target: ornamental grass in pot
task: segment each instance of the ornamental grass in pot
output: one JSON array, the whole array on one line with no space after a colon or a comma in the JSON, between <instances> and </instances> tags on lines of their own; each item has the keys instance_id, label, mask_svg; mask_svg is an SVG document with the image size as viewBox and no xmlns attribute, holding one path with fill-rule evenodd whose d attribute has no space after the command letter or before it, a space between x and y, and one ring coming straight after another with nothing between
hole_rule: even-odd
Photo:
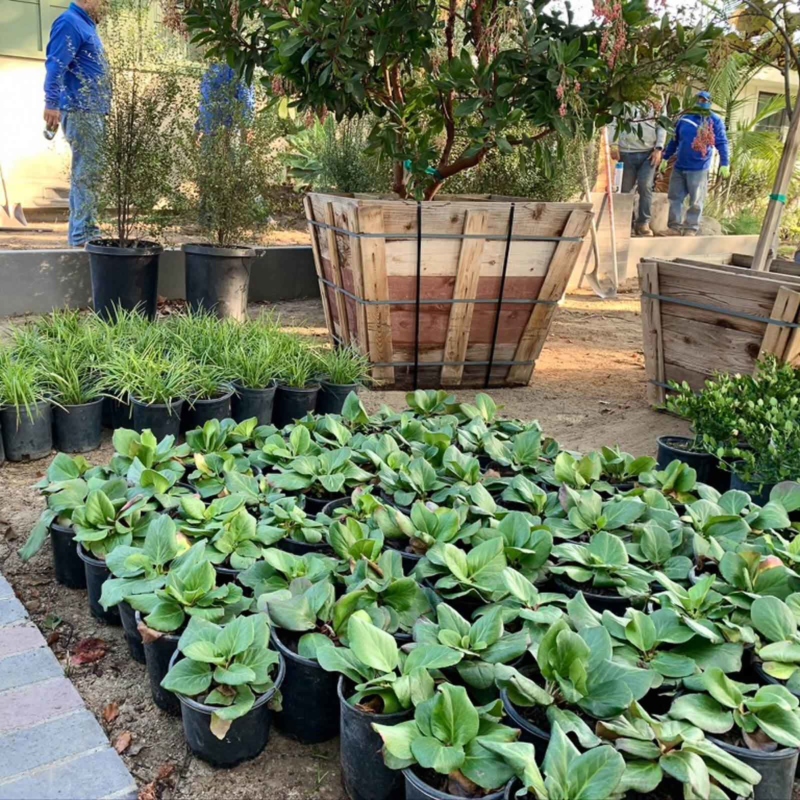
<instances>
[{"instance_id":1,"label":"ornamental grass in pot","mask_svg":"<svg viewBox=\"0 0 800 800\"><path fill-rule=\"evenodd\" d=\"M280 344L276 323L261 318L245 324L245 330L239 341L229 347L225 357L233 379L232 416L237 422L255 417L260 425L268 425L272 422L277 380L280 370Z\"/></svg>"},{"instance_id":2,"label":"ornamental grass in pot","mask_svg":"<svg viewBox=\"0 0 800 800\"><path fill-rule=\"evenodd\" d=\"M341 414L345 401L350 393L357 393L369 376L370 364L368 358L354 347L341 347L323 351L320 355L320 388L315 409L317 414Z\"/></svg>"},{"instance_id":3,"label":"ornamental grass in pot","mask_svg":"<svg viewBox=\"0 0 800 800\"><path fill-rule=\"evenodd\" d=\"M281 689L285 673L285 666L282 656L270 647L270 629L265 615L237 616L223 626L198 617L193 618L182 635L162 683L163 690L174 692L180 703L185 737L190 750L201 759L216 767L232 767L263 752L268 742L273 712L281 707Z\"/></svg>"},{"instance_id":4,"label":"ornamental grass in pot","mask_svg":"<svg viewBox=\"0 0 800 800\"><path fill-rule=\"evenodd\" d=\"M52 452L52 412L47 389L46 376L38 363L20 360L7 350L0 350L0 432L3 438L5 458L13 463L43 458Z\"/></svg>"},{"instance_id":5,"label":"ornamental grass in pot","mask_svg":"<svg viewBox=\"0 0 800 800\"><path fill-rule=\"evenodd\" d=\"M310 412L314 411L320 386L317 377L319 373L319 364L317 355L298 337L287 338L279 355L280 368L273 410L273 423L279 429L306 416Z\"/></svg>"}]
</instances>

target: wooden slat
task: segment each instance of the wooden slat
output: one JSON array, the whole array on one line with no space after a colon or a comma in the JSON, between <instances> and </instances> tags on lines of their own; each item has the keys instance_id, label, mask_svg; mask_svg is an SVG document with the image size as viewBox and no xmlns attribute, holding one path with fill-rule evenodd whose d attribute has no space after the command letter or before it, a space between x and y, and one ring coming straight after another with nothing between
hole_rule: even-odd
<instances>
[{"instance_id":1,"label":"wooden slat","mask_svg":"<svg viewBox=\"0 0 800 800\"><path fill-rule=\"evenodd\" d=\"M716 274L719 281L722 272L725 276L726 287L736 286L746 287L755 281L762 285L778 284L793 285L800 285L800 278L792 275L782 275L759 271L754 271L748 268L681 258L675 261L669 261L661 259L645 259L649 261L654 261L665 267L671 267L676 271L685 274L689 271L700 269L707 270L706 274Z\"/></svg>"},{"instance_id":2,"label":"wooden slat","mask_svg":"<svg viewBox=\"0 0 800 800\"><path fill-rule=\"evenodd\" d=\"M800 306L800 294L785 287L780 286L770 315L771 319L794 323ZM768 355L773 355L781 359L788 343L792 329L776 325L767 325L764 334L758 356L759 360ZM756 367L754 372L758 372Z\"/></svg>"},{"instance_id":3,"label":"wooden slat","mask_svg":"<svg viewBox=\"0 0 800 800\"><path fill-rule=\"evenodd\" d=\"M784 362L796 368L800 367L800 329L793 329L789 338L785 349L781 357Z\"/></svg>"},{"instance_id":4,"label":"wooden slat","mask_svg":"<svg viewBox=\"0 0 800 800\"><path fill-rule=\"evenodd\" d=\"M662 307L659 299L645 295L659 295L659 266L654 263L642 262L639 268L639 273L642 296L641 300L643 339L643 346L646 374L649 382L647 388L648 400L652 406L663 405L665 398L665 389L654 382L663 384L665 380L664 354L662 332Z\"/></svg>"},{"instance_id":5,"label":"wooden slat","mask_svg":"<svg viewBox=\"0 0 800 800\"><path fill-rule=\"evenodd\" d=\"M453 295L453 299L461 299L476 298L481 271L481 262L485 239L462 239L456 279ZM470 334L475 303L457 303L450 306L450 311L444 358L445 362L465 360ZM482 211L467 211L465 216L464 233L473 235L482 232L487 215ZM442 367L441 381L443 386L454 386L460 383L463 375L464 365Z\"/></svg>"},{"instance_id":6,"label":"wooden slat","mask_svg":"<svg viewBox=\"0 0 800 800\"><path fill-rule=\"evenodd\" d=\"M309 196L307 194L303 200L312 246L312 250L316 272L318 276L320 291L325 319L330 341L334 345L334 330L329 305L327 288L322 281L324 274L322 264L318 234L318 229L310 222L315 219L313 210Z\"/></svg>"},{"instance_id":7,"label":"wooden slat","mask_svg":"<svg viewBox=\"0 0 800 800\"><path fill-rule=\"evenodd\" d=\"M591 218L591 209L587 206L588 210L572 210L561 235L570 238L576 237L579 241L561 241L556 248L543 284L537 299L558 302L563 297L583 239L589 227ZM538 358L546 338L555 309L553 305L538 304L533 307L526 328L521 337L513 361L534 361ZM509 368L508 383L525 385L529 382L533 371L533 365L519 365Z\"/></svg>"},{"instance_id":8,"label":"wooden slat","mask_svg":"<svg viewBox=\"0 0 800 800\"><path fill-rule=\"evenodd\" d=\"M337 288L342 289L343 283L335 231L329 228L327 232L328 247L333 281ZM344 295L338 291L334 293L339 323L339 335L342 342L346 345L350 345L350 328L347 308ZM328 225L334 226L335 222L333 204L329 202L326 206L325 220Z\"/></svg>"},{"instance_id":9,"label":"wooden slat","mask_svg":"<svg viewBox=\"0 0 800 800\"><path fill-rule=\"evenodd\" d=\"M360 245L363 281L363 296L366 301L387 300L389 296L386 262L385 240L381 238L360 238ZM366 310L369 353L372 363L390 362L393 360L393 351L391 317L390 307L386 305L367 305ZM361 233L379 233L384 231L383 209L379 206L359 207L358 215ZM394 369L390 367L373 367L372 376L376 381L394 382Z\"/></svg>"},{"instance_id":10,"label":"wooden slat","mask_svg":"<svg viewBox=\"0 0 800 800\"><path fill-rule=\"evenodd\" d=\"M360 298L364 298L364 282L360 243L359 239L352 237L349 241L349 263L352 274L353 288L353 294ZM356 327L359 346L361 350L366 356L369 352L368 339L368 322L366 306L362 303L357 303L356 310ZM358 208L352 208L342 220L343 227L356 233L361 232Z\"/></svg>"}]
</instances>

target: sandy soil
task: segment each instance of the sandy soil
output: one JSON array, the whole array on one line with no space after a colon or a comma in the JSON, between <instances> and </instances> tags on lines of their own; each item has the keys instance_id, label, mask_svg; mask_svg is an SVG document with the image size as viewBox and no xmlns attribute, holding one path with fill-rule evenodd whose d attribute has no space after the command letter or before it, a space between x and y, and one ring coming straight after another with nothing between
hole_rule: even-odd
<instances>
[{"instance_id":1,"label":"sandy soil","mask_svg":"<svg viewBox=\"0 0 800 800\"><path fill-rule=\"evenodd\" d=\"M265 753L251 763L220 773L187 753L179 721L157 710L151 701L144 668L129 659L120 629L105 626L91 619L84 594L59 587L54 581L49 545L26 566L15 555L44 506L32 485L45 473L47 460L25 465L5 465L0 470L0 567L52 644L87 704L104 725L113 743L127 731L133 738L123 757L145 793L142 800L162 798L230 798L236 800L345 800L339 778L337 741L314 747L301 746L275 733ZM557 316L530 388L492 391L508 416L539 419L547 433L573 449L590 449L615 442L637 455L654 453L656 435L685 432L681 422L647 408L638 297L631 293L611 301L601 301L585 293L568 297ZM326 335L319 301L304 301L277 305L285 324L312 335ZM108 642L108 654L94 665L70 666L69 655L81 639L96 636ZM402 392L366 392L365 401L372 410L384 403L402 407ZM112 723L103 722L103 709L112 702L118 704L120 714ZM107 440L102 449L88 458L100 464L112 455ZM148 786L160 773L171 773L167 779Z\"/></svg>"}]
</instances>

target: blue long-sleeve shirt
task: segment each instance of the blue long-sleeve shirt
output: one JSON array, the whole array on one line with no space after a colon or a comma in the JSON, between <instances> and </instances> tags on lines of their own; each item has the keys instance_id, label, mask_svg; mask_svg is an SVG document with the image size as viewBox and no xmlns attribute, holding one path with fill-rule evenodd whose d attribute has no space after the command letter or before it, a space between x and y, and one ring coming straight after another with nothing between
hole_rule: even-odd
<instances>
[{"instance_id":1,"label":"blue long-sleeve shirt","mask_svg":"<svg viewBox=\"0 0 800 800\"><path fill-rule=\"evenodd\" d=\"M90 111L107 114L110 108L110 96L107 78L107 63L103 46L95 22L86 11L72 2L68 9L56 19L52 26L46 51L44 92L45 90L45 108L63 111Z\"/></svg>"},{"instance_id":2,"label":"blue long-sleeve shirt","mask_svg":"<svg viewBox=\"0 0 800 800\"><path fill-rule=\"evenodd\" d=\"M668 144L663 154L664 159L670 160L677 152L677 160L675 166L678 170L693 171L705 171L709 169L714 150L710 146L705 155L692 147L701 126L705 121L710 121L713 127L715 141L714 146L719 153L720 161L720 166L728 166L730 162L729 145L724 121L717 115L712 113L706 115L695 113L688 113L681 116L676 124L674 136Z\"/></svg>"}]
</instances>

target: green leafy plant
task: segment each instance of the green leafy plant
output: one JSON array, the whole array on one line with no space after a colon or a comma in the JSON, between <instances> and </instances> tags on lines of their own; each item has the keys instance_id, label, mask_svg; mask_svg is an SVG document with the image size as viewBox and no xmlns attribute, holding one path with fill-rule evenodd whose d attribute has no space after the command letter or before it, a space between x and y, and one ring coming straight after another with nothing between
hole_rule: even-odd
<instances>
[{"instance_id":1,"label":"green leafy plant","mask_svg":"<svg viewBox=\"0 0 800 800\"><path fill-rule=\"evenodd\" d=\"M640 483L644 486L656 487L674 504L683 504L695 502L697 498L694 493L697 483L696 479L697 475L696 471L685 463L676 459L669 464L666 469L645 471L639 478Z\"/></svg>"},{"instance_id":2,"label":"green leafy plant","mask_svg":"<svg viewBox=\"0 0 800 800\"><path fill-rule=\"evenodd\" d=\"M176 445L174 436L169 435L158 441L150 430L145 430L141 434L129 429L116 429L112 440L115 451L110 463L111 468L115 474L125 477L129 483L137 483L145 471L150 470L170 475L176 481L181 479L185 472L184 462L191 452L189 444Z\"/></svg>"},{"instance_id":3,"label":"green leafy plant","mask_svg":"<svg viewBox=\"0 0 800 800\"><path fill-rule=\"evenodd\" d=\"M285 497L269 505L258 521L258 529L259 539L267 546L272 545L285 538L309 544L318 544L322 542L326 531L324 524L311 517L303 510L294 497Z\"/></svg>"},{"instance_id":4,"label":"green leafy plant","mask_svg":"<svg viewBox=\"0 0 800 800\"><path fill-rule=\"evenodd\" d=\"M352 450L346 448L322 451L318 456L300 456L292 460L288 466L279 468L281 472L270 477L270 483L276 488L285 492L303 493L316 497L337 497L358 485L368 482L373 476L352 462Z\"/></svg>"},{"instance_id":5,"label":"green leafy plant","mask_svg":"<svg viewBox=\"0 0 800 800\"><path fill-rule=\"evenodd\" d=\"M384 758L389 769L403 769L416 766L433 771L441 776L441 785L432 787L450 794L468 792L475 796L474 785L487 792L499 789L514 775L507 762L485 746L487 742L513 742L519 737L519 731L500 724L501 710L498 702L478 709L471 702L464 687L441 683L433 697L417 705L414 719L391 726L374 723L372 727L382 737Z\"/></svg>"},{"instance_id":6,"label":"green leafy plant","mask_svg":"<svg viewBox=\"0 0 800 800\"><path fill-rule=\"evenodd\" d=\"M320 666L327 671L340 673L354 684L354 693L347 698L348 702L363 711L379 714L392 714L418 705L434 696L434 680L429 671L450 667L459 662L460 654L444 646L432 645L417 648L407 655L400 649L392 636L374 625L362 610L351 615L347 623L347 636L350 647L335 647L332 642L316 651Z\"/></svg>"},{"instance_id":7,"label":"green leafy plant","mask_svg":"<svg viewBox=\"0 0 800 800\"><path fill-rule=\"evenodd\" d=\"M257 597L282 590L288 590L292 581L298 578L306 578L311 584L330 579L338 567L337 559L315 553L308 553L300 556L273 548L266 548L262 558L240 573L237 579L242 585L252 590L252 594Z\"/></svg>"},{"instance_id":8,"label":"green leafy plant","mask_svg":"<svg viewBox=\"0 0 800 800\"><path fill-rule=\"evenodd\" d=\"M577 491L564 486L562 503L567 511L566 520L556 516L547 517L547 524L555 538L570 539L581 537L590 537L601 532L620 532L641 518L647 511L645 504L637 498L616 497L605 501L598 493L591 490Z\"/></svg>"},{"instance_id":9,"label":"green leafy plant","mask_svg":"<svg viewBox=\"0 0 800 800\"><path fill-rule=\"evenodd\" d=\"M623 483L637 482L642 474L653 470L657 466L654 458L645 456L637 458L628 453L622 451L617 445L616 447L603 447L599 452L601 463L601 475L604 481L614 487Z\"/></svg>"},{"instance_id":10,"label":"green leafy plant","mask_svg":"<svg viewBox=\"0 0 800 800\"><path fill-rule=\"evenodd\" d=\"M353 347L338 347L323 352L320 356L320 370L326 376L326 380L332 384L344 386L364 383L370 374L371 366L368 358L357 349Z\"/></svg>"},{"instance_id":11,"label":"green leafy plant","mask_svg":"<svg viewBox=\"0 0 800 800\"><path fill-rule=\"evenodd\" d=\"M588 589L631 598L647 596L650 592L651 575L644 570L630 563L630 559L621 538L606 531L600 531L592 536L587 546L570 542L557 545L552 549L552 556L557 564L549 569L555 574L564 575L574 585L587 585Z\"/></svg>"},{"instance_id":12,"label":"green leafy plant","mask_svg":"<svg viewBox=\"0 0 800 800\"><path fill-rule=\"evenodd\" d=\"M438 475L434 467L425 458L414 458L399 465L397 469L393 469L385 462L381 465L378 477L381 490L392 498L395 504L402 508L409 507L416 500L435 500L438 491L446 488L446 484Z\"/></svg>"},{"instance_id":13,"label":"green leafy plant","mask_svg":"<svg viewBox=\"0 0 800 800\"><path fill-rule=\"evenodd\" d=\"M163 688L198 700L206 705L215 706L215 711L211 716L210 729L213 735L220 740L224 739L234 721L246 715L252 708L258 695L262 695L273 689L280 655L269 647L270 632L266 618L262 615L236 617L225 625L221 626L200 618L192 619L178 642L178 649L184 658L178 659L161 682Z\"/></svg>"},{"instance_id":14,"label":"green leafy plant","mask_svg":"<svg viewBox=\"0 0 800 800\"><path fill-rule=\"evenodd\" d=\"M760 638L756 653L767 675L783 683L793 692L800 692L800 636L798 632L798 616L800 612L800 595L795 594L788 597L785 602L773 597L756 598L750 609L752 624Z\"/></svg>"},{"instance_id":15,"label":"green leafy plant","mask_svg":"<svg viewBox=\"0 0 800 800\"><path fill-rule=\"evenodd\" d=\"M625 547L631 559L647 569L657 568L662 571L671 579L677 581L686 581L692 566L692 560L684 553L687 549L688 542L684 542L684 533L682 528L676 527L670 531L654 522L647 522L632 532L630 541L625 542Z\"/></svg>"},{"instance_id":16,"label":"green leafy plant","mask_svg":"<svg viewBox=\"0 0 800 800\"><path fill-rule=\"evenodd\" d=\"M528 476L536 476L541 475L543 479L549 475L554 461L559 454L560 448L555 439L545 438L537 422L536 426L516 433L509 441L498 446L491 446L492 439L485 440L491 445L486 449L488 453L497 464L516 473L522 473Z\"/></svg>"},{"instance_id":17,"label":"green leafy plant","mask_svg":"<svg viewBox=\"0 0 800 800\"><path fill-rule=\"evenodd\" d=\"M75 532L75 540L84 546L95 558L104 559L116 548L122 546L131 546L135 541L144 539L148 527L153 517L154 509L145 496L137 495L129 500L123 495L107 495L101 488L88 492L85 505L75 509L72 514L72 522Z\"/></svg>"},{"instance_id":18,"label":"green leafy plant","mask_svg":"<svg viewBox=\"0 0 800 800\"><path fill-rule=\"evenodd\" d=\"M438 543L468 542L473 534L479 527L479 523L466 523L467 510L465 506L451 509L415 501L408 516L399 509L389 506L384 506L377 509L374 514L374 520L388 541L407 542L407 548L413 553L424 555L432 547Z\"/></svg>"},{"instance_id":19,"label":"green leafy plant","mask_svg":"<svg viewBox=\"0 0 800 800\"><path fill-rule=\"evenodd\" d=\"M515 475L503 491L501 496L503 503L511 507L518 506L522 507L531 514L551 516L558 505L558 498L555 492L547 492L524 475Z\"/></svg>"}]
</instances>

